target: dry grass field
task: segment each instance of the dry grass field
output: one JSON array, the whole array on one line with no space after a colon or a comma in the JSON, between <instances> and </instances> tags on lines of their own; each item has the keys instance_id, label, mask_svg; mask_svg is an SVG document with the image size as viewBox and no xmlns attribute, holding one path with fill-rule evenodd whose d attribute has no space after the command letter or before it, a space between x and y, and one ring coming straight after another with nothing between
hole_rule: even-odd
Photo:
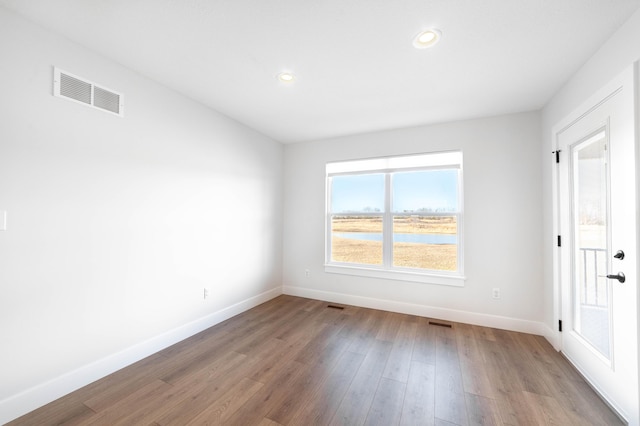
<instances>
[{"instance_id":1,"label":"dry grass field","mask_svg":"<svg viewBox=\"0 0 640 426\"><path fill-rule=\"evenodd\" d=\"M398 267L422 268L432 270L455 271L457 267L457 245L451 244L394 243L393 264ZM339 262L359 263L374 265L382 265L382 242L351 239L334 236L332 240L332 260ZM457 229L456 217L403 217L394 218L394 232L406 234L456 234ZM382 218L361 218L343 216L334 218L332 224L335 233L349 232L376 233L382 233Z\"/></svg>"}]
</instances>

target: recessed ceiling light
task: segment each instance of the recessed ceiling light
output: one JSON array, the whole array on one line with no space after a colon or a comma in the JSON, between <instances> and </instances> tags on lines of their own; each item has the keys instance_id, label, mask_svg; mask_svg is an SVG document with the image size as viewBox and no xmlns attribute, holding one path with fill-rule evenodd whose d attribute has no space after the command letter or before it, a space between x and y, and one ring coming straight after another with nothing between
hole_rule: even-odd
<instances>
[{"instance_id":1,"label":"recessed ceiling light","mask_svg":"<svg viewBox=\"0 0 640 426\"><path fill-rule=\"evenodd\" d=\"M277 75L278 80L282 82L288 83L292 82L295 78L295 76L291 73L287 72L283 72Z\"/></svg>"},{"instance_id":2,"label":"recessed ceiling light","mask_svg":"<svg viewBox=\"0 0 640 426\"><path fill-rule=\"evenodd\" d=\"M417 35L414 39L413 43L414 47L419 48L428 48L433 46L438 43L442 35L441 31L434 28L423 31Z\"/></svg>"}]
</instances>

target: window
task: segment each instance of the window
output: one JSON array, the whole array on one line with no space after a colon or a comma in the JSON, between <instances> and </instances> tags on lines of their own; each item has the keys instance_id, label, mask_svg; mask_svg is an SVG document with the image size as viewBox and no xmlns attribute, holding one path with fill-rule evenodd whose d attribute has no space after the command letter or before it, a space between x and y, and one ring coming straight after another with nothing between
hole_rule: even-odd
<instances>
[{"instance_id":1,"label":"window","mask_svg":"<svg viewBox=\"0 0 640 426\"><path fill-rule=\"evenodd\" d=\"M326 271L332 272L453 285L463 285L462 240L462 153L457 151L438 153L327 163L327 232Z\"/></svg>"}]
</instances>

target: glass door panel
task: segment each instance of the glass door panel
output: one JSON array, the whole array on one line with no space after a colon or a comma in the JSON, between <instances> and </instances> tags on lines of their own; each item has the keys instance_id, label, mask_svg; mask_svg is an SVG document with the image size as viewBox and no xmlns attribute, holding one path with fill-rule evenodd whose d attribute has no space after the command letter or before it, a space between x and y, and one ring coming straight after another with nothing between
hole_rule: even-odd
<instances>
[{"instance_id":1,"label":"glass door panel","mask_svg":"<svg viewBox=\"0 0 640 426\"><path fill-rule=\"evenodd\" d=\"M574 330L606 359L610 359L611 336L610 281L606 276L608 272L609 246L609 178L607 143L606 132L603 130L571 147L573 175L572 191L573 203L573 262L574 274L572 295L573 299Z\"/></svg>"}]
</instances>

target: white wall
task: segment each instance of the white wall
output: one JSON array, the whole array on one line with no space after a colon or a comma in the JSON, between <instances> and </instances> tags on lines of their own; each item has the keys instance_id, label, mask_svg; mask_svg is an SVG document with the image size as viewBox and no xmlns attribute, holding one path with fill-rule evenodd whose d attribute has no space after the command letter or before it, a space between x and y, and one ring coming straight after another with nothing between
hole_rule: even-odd
<instances>
[{"instance_id":1,"label":"white wall","mask_svg":"<svg viewBox=\"0 0 640 426\"><path fill-rule=\"evenodd\" d=\"M542 263L541 208L540 124L538 112L368 134L285 146L284 292L334 301L463 321L542 333L540 323L542 317L541 267ZM464 155L465 267L466 282L464 288L330 274L324 272L325 204L325 162L349 159L447 150L461 149ZM492 300L491 289L495 287L501 288L502 299ZM305 269L309 269L311 275L305 278Z\"/></svg>"},{"instance_id":2,"label":"white wall","mask_svg":"<svg viewBox=\"0 0 640 426\"><path fill-rule=\"evenodd\" d=\"M0 234L0 423L151 352L280 293L282 268L282 145L67 40L31 24L0 7L0 210L8 211L8 229ZM53 65L125 94L125 118L121 118L52 96L52 69ZM203 288L210 288L210 298L204 301Z\"/></svg>"},{"instance_id":3,"label":"white wall","mask_svg":"<svg viewBox=\"0 0 640 426\"><path fill-rule=\"evenodd\" d=\"M555 330L558 318L554 311L553 261L555 256L553 220L554 218L552 173L555 166L551 152L555 150L552 140L552 128L589 98L593 94L634 62L640 58L640 10L638 10L592 57L565 85L542 110L542 134L543 138L542 149L543 207L544 263L543 278L544 300L544 318L547 325ZM557 346L557 332L554 341Z\"/></svg>"}]
</instances>

